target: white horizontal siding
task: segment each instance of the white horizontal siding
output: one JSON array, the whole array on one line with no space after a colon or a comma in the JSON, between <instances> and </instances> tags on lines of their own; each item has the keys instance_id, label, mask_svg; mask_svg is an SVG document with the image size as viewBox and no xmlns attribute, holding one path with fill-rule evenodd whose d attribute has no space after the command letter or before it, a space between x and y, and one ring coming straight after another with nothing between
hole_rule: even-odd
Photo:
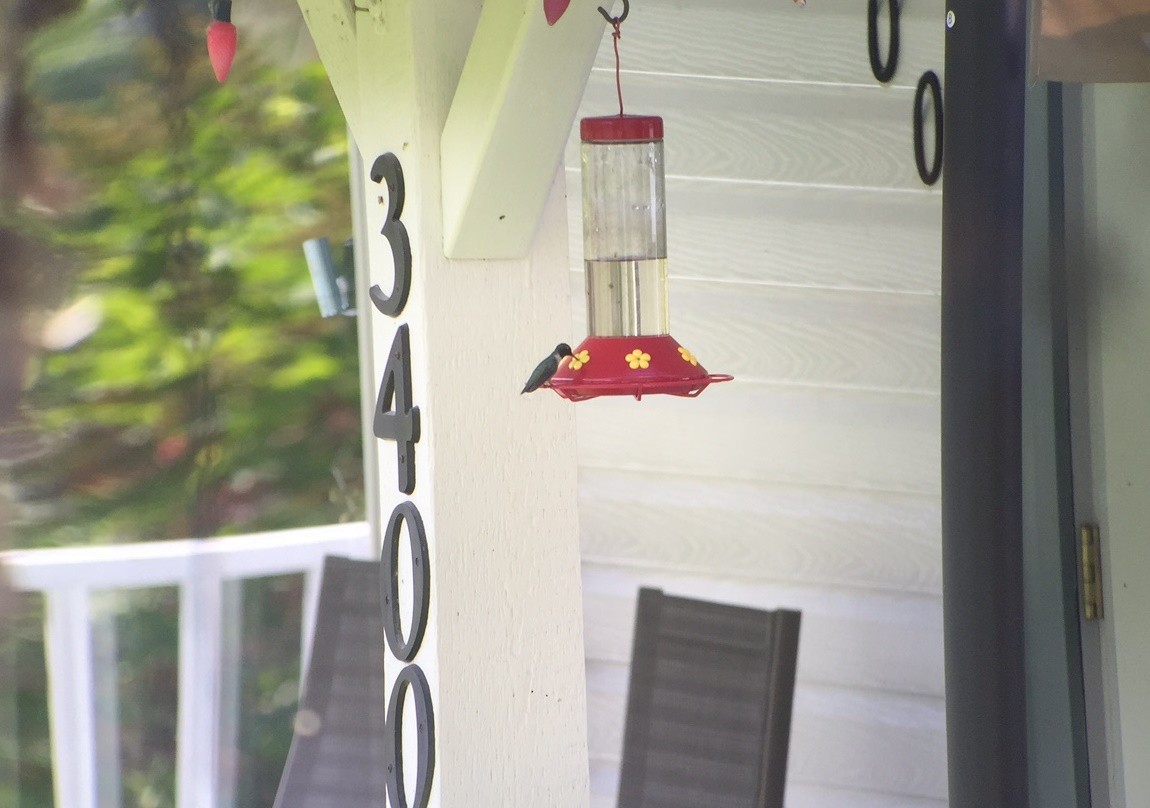
<instances>
[{"instance_id":1,"label":"white horizontal siding","mask_svg":"<svg viewBox=\"0 0 1150 808\"><path fill-rule=\"evenodd\" d=\"M868 63L864 3L856 0L812 0L800 9L783 0L652 0L633 4L620 43L623 69L661 73L744 78L780 82L847 84L870 90L876 86ZM920 74L930 68L942 74L942 30L946 7L939 1L902 3L901 26L901 49L898 72L888 88L914 88ZM613 70L614 56L609 46L600 49L595 65L600 69ZM886 41L885 13L881 14L880 36Z\"/></svg>"},{"instance_id":2,"label":"white horizontal siding","mask_svg":"<svg viewBox=\"0 0 1150 808\"><path fill-rule=\"evenodd\" d=\"M577 410L579 453L583 466L641 471L661 471L706 477L770 483L813 484L934 495L939 491L938 397L898 393L752 383L739 380L709 388L698 400L651 396L639 402L626 398L601 398L580 404ZM720 373L726 369L711 362L709 370ZM709 363L705 350L698 349L701 361Z\"/></svg>"},{"instance_id":3,"label":"white horizontal siding","mask_svg":"<svg viewBox=\"0 0 1150 808\"><path fill-rule=\"evenodd\" d=\"M696 476L583 467L579 492L584 560L735 579L934 595L941 589L940 531L937 500L930 496L857 490L846 488L732 481L703 482Z\"/></svg>"},{"instance_id":4,"label":"white horizontal siding","mask_svg":"<svg viewBox=\"0 0 1150 808\"><path fill-rule=\"evenodd\" d=\"M594 808L615 805L637 589L653 585L673 594L803 613L787 795L788 808L940 808L946 805L939 503L939 345L940 187L924 188L914 169L910 122L914 86L924 69L942 72L943 2L903 3L900 66L894 83L880 87L870 74L866 50L865 5L854 0L811 0L804 9L782 0L653 0L633 6L620 42L626 110L661 115L665 121L671 332L712 372L733 373L736 381L709 389L699 398L600 399L577 405L592 795ZM573 344L584 334L578 131L566 149L570 222ZM605 115L616 111L612 48L607 36L590 79L581 115Z\"/></svg>"},{"instance_id":5,"label":"white horizontal siding","mask_svg":"<svg viewBox=\"0 0 1150 808\"><path fill-rule=\"evenodd\" d=\"M710 279L686 280L672 278L669 284L671 298L677 303L672 313L671 332L706 365L749 381L778 381L936 394L939 387L939 301L937 297L894 293L784 288L741 282L721 282ZM584 316L584 274L575 271L571 277L573 318Z\"/></svg>"},{"instance_id":6,"label":"white horizontal siding","mask_svg":"<svg viewBox=\"0 0 1150 808\"><path fill-rule=\"evenodd\" d=\"M775 84L633 73L623 88L627 111L664 117L666 175L741 182L793 183L897 189L928 197L937 192L924 190L914 167L910 120L914 93L881 88L863 89L830 86L814 88L798 84ZM593 71L587 86L583 109L593 114L617 113L614 72ZM568 165L578 165L574 140L568 148Z\"/></svg>"},{"instance_id":7,"label":"white horizontal siding","mask_svg":"<svg viewBox=\"0 0 1150 808\"><path fill-rule=\"evenodd\" d=\"M762 580L663 571L632 563L609 564L585 561L585 644L588 663L629 664L637 590L641 586L655 586L675 594L768 609L785 607L803 611L798 668L799 682L927 697L941 703L942 687L941 598L937 595L868 592L828 586L777 584ZM592 748L592 753L608 751Z\"/></svg>"},{"instance_id":8,"label":"white horizontal siding","mask_svg":"<svg viewBox=\"0 0 1150 808\"><path fill-rule=\"evenodd\" d=\"M945 808L947 801L939 799L900 797L888 794L862 791L856 788L844 789L800 783L789 783L786 792L786 808ZM590 766L591 808L615 808L619 781L619 771L617 762L591 760Z\"/></svg>"},{"instance_id":9,"label":"white horizontal siding","mask_svg":"<svg viewBox=\"0 0 1150 808\"><path fill-rule=\"evenodd\" d=\"M670 177L667 181L669 271L672 277L847 291L895 291L938 296L939 290L941 196L936 193L893 193L880 189L826 189L808 186L780 186ZM572 268L581 270L580 176L577 162L567 170ZM682 317L681 306L675 309L675 318Z\"/></svg>"},{"instance_id":10,"label":"white horizontal siding","mask_svg":"<svg viewBox=\"0 0 1150 808\"><path fill-rule=\"evenodd\" d=\"M788 782L930 798L945 790L944 722L942 709L936 700L907 695L855 691L822 685L800 684L796 689L793 708L793 726L788 761ZM599 763L619 762L622 744L627 682L626 667L591 665L588 670L589 742ZM925 750L934 750L932 766L919 765Z\"/></svg>"}]
</instances>

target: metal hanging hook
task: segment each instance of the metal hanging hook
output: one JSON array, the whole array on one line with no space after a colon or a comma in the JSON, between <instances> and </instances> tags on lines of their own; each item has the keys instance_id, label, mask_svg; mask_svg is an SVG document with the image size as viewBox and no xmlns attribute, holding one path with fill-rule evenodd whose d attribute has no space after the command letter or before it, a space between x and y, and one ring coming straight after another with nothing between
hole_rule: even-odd
<instances>
[{"instance_id":1,"label":"metal hanging hook","mask_svg":"<svg viewBox=\"0 0 1150 808\"><path fill-rule=\"evenodd\" d=\"M618 17L611 17L610 14L601 6L597 8L599 12L609 24L616 26L620 25L624 21L625 21L629 13L629 0L623 0L623 13Z\"/></svg>"}]
</instances>

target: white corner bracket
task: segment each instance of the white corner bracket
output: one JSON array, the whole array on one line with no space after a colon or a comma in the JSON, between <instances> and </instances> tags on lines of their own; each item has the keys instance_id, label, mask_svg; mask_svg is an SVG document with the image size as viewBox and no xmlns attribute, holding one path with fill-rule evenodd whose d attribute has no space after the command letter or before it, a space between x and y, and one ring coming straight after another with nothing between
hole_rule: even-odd
<instances>
[{"instance_id":1,"label":"white corner bracket","mask_svg":"<svg viewBox=\"0 0 1150 808\"><path fill-rule=\"evenodd\" d=\"M441 137L444 252L451 259L516 259L528 255L546 199L553 182L606 24L593 0L572 5L554 26L547 25L542 0L486 0Z\"/></svg>"}]
</instances>

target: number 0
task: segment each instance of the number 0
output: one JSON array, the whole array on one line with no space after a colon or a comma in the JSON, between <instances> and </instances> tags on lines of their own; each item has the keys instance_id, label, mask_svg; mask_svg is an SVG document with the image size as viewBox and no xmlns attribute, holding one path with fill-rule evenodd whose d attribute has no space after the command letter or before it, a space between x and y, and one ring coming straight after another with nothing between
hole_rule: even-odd
<instances>
[{"instance_id":1,"label":"number 0","mask_svg":"<svg viewBox=\"0 0 1150 808\"><path fill-rule=\"evenodd\" d=\"M384 531L380 561L380 581L383 622L386 640L393 655L402 662L411 662L419 650L426 629L429 614L430 578L429 552L425 528L420 514L414 503L407 501L396 506ZM404 522L408 528L412 575L412 598L411 621L408 637L404 639L400 614L398 568L401 527Z\"/></svg>"},{"instance_id":2,"label":"number 0","mask_svg":"<svg viewBox=\"0 0 1150 808\"><path fill-rule=\"evenodd\" d=\"M387 712L384 744L387 767L386 780L390 805L394 808L426 808L429 802L435 763L434 716L429 683L418 665L410 664L403 669L394 682ZM408 689L414 699L415 715L417 726L417 770L413 799L409 802L404 781L403 764L403 708Z\"/></svg>"}]
</instances>

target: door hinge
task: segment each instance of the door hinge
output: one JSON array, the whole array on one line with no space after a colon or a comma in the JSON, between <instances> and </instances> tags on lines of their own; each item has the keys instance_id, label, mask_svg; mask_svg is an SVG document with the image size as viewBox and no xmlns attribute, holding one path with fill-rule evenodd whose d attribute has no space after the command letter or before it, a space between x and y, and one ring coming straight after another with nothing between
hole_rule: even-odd
<instances>
[{"instance_id":1,"label":"door hinge","mask_svg":"<svg viewBox=\"0 0 1150 808\"><path fill-rule=\"evenodd\" d=\"M1102 573L1101 566L1100 535L1099 526L1092 524L1083 524L1080 528L1080 541L1079 554L1081 571L1083 616L1085 620L1097 620L1103 618Z\"/></svg>"}]
</instances>

